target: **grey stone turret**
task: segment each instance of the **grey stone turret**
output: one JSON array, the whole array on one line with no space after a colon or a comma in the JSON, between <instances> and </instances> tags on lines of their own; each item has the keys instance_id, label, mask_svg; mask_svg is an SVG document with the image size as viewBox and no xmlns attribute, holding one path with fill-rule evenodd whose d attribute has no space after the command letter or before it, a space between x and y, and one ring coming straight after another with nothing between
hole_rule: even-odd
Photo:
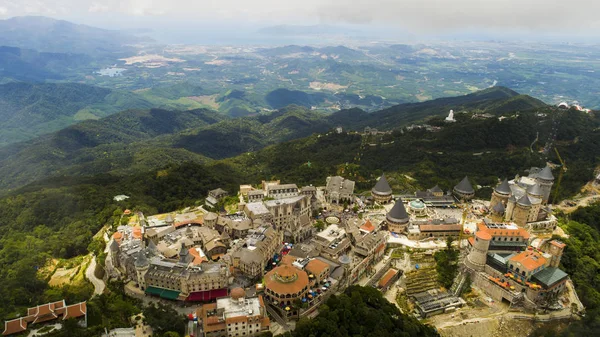
<instances>
[{"instance_id":1,"label":"grey stone turret","mask_svg":"<svg viewBox=\"0 0 600 337\"><path fill-rule=\"evenodd\" d=\"M495 189L496 192L500 194L507 195L511 194L511 190L507 179L504 179L502 183L498 185Z\"/></svg>"},{"instance_id":2,"label":"grey stone turret","mask_svg":"<svg viewBox=\"0 0 600 337\"><path fill-rule=\"evenodd\" d=\"M396 202L395 204L386 216L387 219L395 223L405 223L409 222L409 216L406 210L402 200L400 197Z\"/></svg>"},{"instance_id":3,"label":"grey stone turret","mask_svg":"<svg viewBox=\"0 0 600 337\"><path fill-rule=\"evenodd\" d=\"M140 251L137 256L135 261L134 264L136 268L143 268L149 266L149 262L144 252L145 251Z\"/></svg>"},{"instance_id":4,"label":"grey stone turret","mask_svg":"<svg viewBox=\"0 0 600 337\"><path fill-rule=\"evenodd\" d=\"M375 185L372 190L374 193L387 195L385 194L392 194L392 190L384 174L382 174L382 175Z\"/></svg>"}]
</instances>

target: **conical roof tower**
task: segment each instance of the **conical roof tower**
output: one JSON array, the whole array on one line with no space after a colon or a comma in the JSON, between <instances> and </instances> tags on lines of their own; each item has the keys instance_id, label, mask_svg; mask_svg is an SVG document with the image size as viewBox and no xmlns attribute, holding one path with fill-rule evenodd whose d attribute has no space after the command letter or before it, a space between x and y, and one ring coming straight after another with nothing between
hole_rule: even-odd
<instances>
[{"instance_id":1,"label":"conical roof tower","mask_svg":"<svg viewBox=\"0 0 600 337\"><path fill-rule=\"evenodd\" d=\"M377 194L384 195L392 194L392 190L385 176L385 174L382 174L382 175L379 179L374 187L373 186L372 192Z\"/></svg>"},{"instance_id":2,"label":"conical roof tower","mask_svg":"<svg viewBox=\"0 0 600 337\"><path fill-rule=\"evenodd\" d=\"M409 216L406 210L402 200L401 198L398 198L391 210L387 213L386 218L389 221L395 223L408 223L409 221Z\"/></svg>"}]
</instances>

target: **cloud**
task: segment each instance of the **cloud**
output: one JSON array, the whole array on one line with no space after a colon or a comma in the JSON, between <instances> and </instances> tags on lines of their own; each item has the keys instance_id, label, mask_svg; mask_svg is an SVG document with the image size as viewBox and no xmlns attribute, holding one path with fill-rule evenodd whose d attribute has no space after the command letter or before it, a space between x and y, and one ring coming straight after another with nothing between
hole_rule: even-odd
<instances>
[{"instance_id":1,"label":"cloud","mask_svg":"<svg viewBox=\"0 0 600 337\"><path fill-rule=\"evenodd\" d=\"M112 9L109 6L103 5L96 2L95 2L91 4L88 10L88 12L93 13L97 13L108 12Z\"/></svg>"},{"instance_id":2,"label":"cloud","mask_svg":"<svg viewBox=\"0 0 600 337\"><path fill-rule=\"evenodd\" d=\"M8 8L0 6L0 15L6 15L8 12Z\"/></svg>"},{"instance_id":3,"label":"cloud","mask_svg":"<svg viewBox=\"0 0 600 337\"><path fill-rule=\"evenodd\" d=\"M322 20L332 22L363 23L384 23L397 25L425 31L441 31L449 29L480 28L498 28L546 30L558 31L580 27L584 29L598 24L600 20L596 14L600 9L600 3L587 0L572 0L568 1L560 0L402 0L398 1L388 0L355 0L345 5L347 1L337 0L324 1L316 12Z\"/></svg>"},{"instance_id":4,"label":"cloud","mask_svg":"<svg viewBox=\"0 0 600 337\"><path fill-rule=\"evenodd\" d=\"M34 14L45 15L61 7L69 8L71 17L81 15L83 21L86 15L122 14L132 16L163 16L172 20L212 20L231 19L243 21L263 22L269 24L276 22L283 23L318 23L384 24L408 28L416 32L442 32L465 29L509 29L558 32L575 29L590 30L600 27L600 18L596 13L600 12L600 2L587 0L387 0L189 0L23 0L17 1L1 0L4 8L13 15Z\"/></svg>"}]
</instances>

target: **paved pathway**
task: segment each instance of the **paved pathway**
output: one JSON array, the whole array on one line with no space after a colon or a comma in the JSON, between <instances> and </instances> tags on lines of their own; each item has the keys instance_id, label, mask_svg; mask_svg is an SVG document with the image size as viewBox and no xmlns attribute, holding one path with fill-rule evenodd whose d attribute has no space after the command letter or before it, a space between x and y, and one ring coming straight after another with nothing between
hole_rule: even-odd
<instances>
[{"instance_id":1,"label":"paved pathway","mask_svg":"<svg viewBox=\"0 0 600 337\"><path fill-rule=\"evenodd\" d=\"M94 295L101 295L104 291L106 286L103 280L99 279L95 276L96 262L96 257L92 255L92 259L85 273L87 279L93 284L95 289L94 291Z\"/></svg>"}]
</instances>

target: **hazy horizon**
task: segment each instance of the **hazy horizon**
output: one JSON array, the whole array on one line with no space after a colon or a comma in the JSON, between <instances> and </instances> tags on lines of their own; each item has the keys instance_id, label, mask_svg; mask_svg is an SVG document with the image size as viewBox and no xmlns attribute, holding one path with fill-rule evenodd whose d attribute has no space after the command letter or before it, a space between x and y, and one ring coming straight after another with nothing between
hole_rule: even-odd
<instances>
[{"instance_id":1,"label":"hazy horizon","mask_svg":"<svg viewBox=\"0 0 600 337\"><path fill-rule=\"evenodd\" d=\"M484 2L473 0L428 0L422 1L410 0L394 1L390 0L356 1L349 5L338 0L311 0L282 2L269 0L248 1L232 0L210 0L199 2L187 0L154 1L150 0L82 0L28 0L22 1L0 0L0 20L18 16L44 16L102 28L128 30L151 29L160 42L192 44L205 41L225 39L235 43L237 39L251 45L255 33L262 28L277 25L327 25L351 29L355 35L368 39L388 39L400 42L442 40L480 40L493 39L502 40L600 43L600 18L594 15L600 8L600 3L591 3L581 0L573 0L566 4L557 0L543 1L489 0ZM257 42L265 37L257 36Z\"/></svg>"}]
</instances>

